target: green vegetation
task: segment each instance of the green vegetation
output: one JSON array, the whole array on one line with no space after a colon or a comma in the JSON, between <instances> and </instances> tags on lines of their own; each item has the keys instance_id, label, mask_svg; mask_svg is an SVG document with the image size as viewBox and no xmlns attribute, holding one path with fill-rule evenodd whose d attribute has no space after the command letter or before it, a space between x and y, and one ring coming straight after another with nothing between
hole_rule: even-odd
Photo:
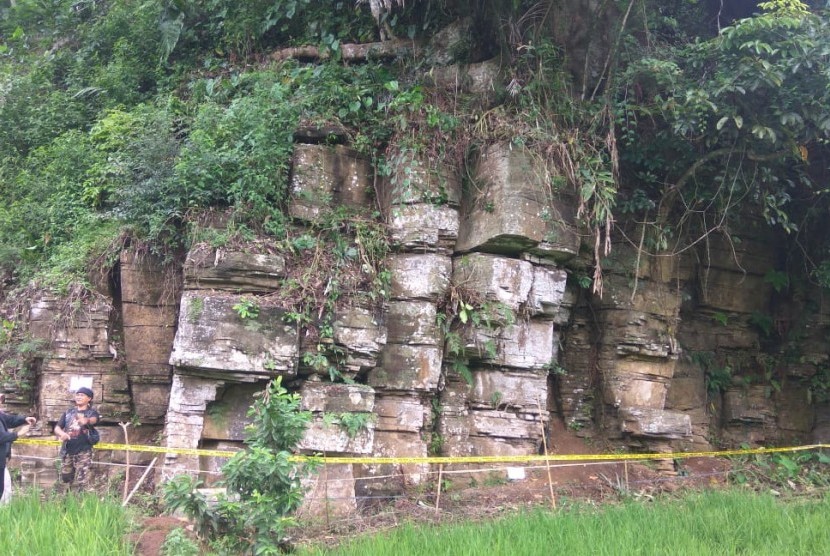
<instances>
[{"instance_id":1,"label":"green vegetation","mask_svg":"<svg viewBox=\"0 0 830 556\"><path fill-rule=\"evenodd\" d=\"M396 189L406 189L418 158L463 165L465 154L496 140L527 149L547 168L548 195L569 187L577 195L579 216L594 233L594 290L602 291L602 260L610 249L611 224L623 213L646 224L643 250L673 253L714 232L729 234L729 224L752 213L783 230L810 255L777 271L776 290L801 263L812 279L823 281L828 242L815 217L826 209L826 189L809 164L822 158L830 132L827 65L830 52L826 12L798 1L778 0L759 4L761 13L733 21L718 31L700 22L713 20L703 1L631 4L602 3L595 15L601 19L617 9L617 28L610 29L601 48L589 50L583 66L599 74L596 84L572 82L566 67L568 53L550 36L550 11L532 3L499 1L411 2L386 15L382 24L400 37L426 38L459 15L475 13L472 36L450 48L459 59L500 55L512 80L493 92L493 109L482 109L479 98L430 90L415 73L419 62L343 64L343 43L375 40L379 31L365 3L295 0L264 2L93 2L20 0L0 8L0 184L5 202L0 209L0 268L22 285L34 277L43 285L63 289L85 280L84 271L93 258L105 264L122 234L169 258L191 242L189 227L203 210L220 209L231 213L229 226L284 238L292 227L285 213L293 133L301 124L342 128L349 143L371 157L378 175L389 177ZM312 44L316 53L313 63L267 56L279 48ZM445 203L440 189L427 200Z\"/></svg>"},{"instance_id":2,"label":"green vegetation","mask_svg":"<svg viewBox=\"0 0 830 556\"><path fill-rule=\"evenodd\" d=\"M645 555L676 554L713 555L747 553L763 555L790 554L810 555L823 552L830 541L830 532L825 525L825 516L830 507L830 498L781 501L770 495L735 490L690 495L682 499L662 499L652 503L632 502L601 508L577 505L557 512L539 510L522 513L491 522L441 526L417 526L409 523L391 532L373 537L353 540L331 550L305 549L304 554L361 554L467 554L526 555L549 554L552 547L565 554L592 555L641 554Z\"/></svg>"},{"instance_id":3,"label":"green vegetation","mask_svg":"<svg viewBox=\"0 0 830 556\"><path fill-rule=\"evenodd\" d=\"M248 298L243 298L232 307L237 313L240 319L244 320L249 319L255 320L259 315L260 308L255 300Z\"/></svg>"},{"instance_id":4,"label":"green vegetation","mask_svg":"<svg viewBox=\"0 0 830 556\"><path fill-rule=\"evenodd\" d=\"M784 0L760 3L762 13L733 22L712 39L671 44L653 43L651 49L640 50L624 72L624 93L617 102L621 132L620 158L623 174L637 178L637 189L625 195L641 200L635 213L645 216L652 243L674 252L713 233L722 234L732 242L740 241L730 229L757 216L781 231L794 248L786 271L779 270L767 276L777 291L793 280L786 275L804 263L817 279L824 255L815 252L812 262L801 260L796 253L827 243L821 222L828 203L823 179L810 164L813 157L822 157L830 134L827 63L830 58L830 42L826 10L810 11L804 2Z\"/></svg>"},{"instance_id":5,"label":"green vegetation","mask_svg":"<svg viewBox=\"0 0 830 556\"><path fill-rule=\"evenodd\" d=\"M750 487L758 491L767 490L778 493L797 492L802 489L809 491L816 489L826 490L830 483L830 477L827 473L827 466L830 462L830 458L825 451L811 452L800 452L769 454L760 454L749 456L737 456L733 458L733 470L730 474L730 481L734 484Z\"/></svg>"},{"instance_id":6,"label":"green vegetation","mask_svg":"<svg viewBox=\"0 0 830 556\"><path fill-rule=\"evenodd\" d=\"M118 500L105 499L101 500L96 496L49 498L43 500L44 493L32 490L17 493L8 506L0 505L0 553L11 555L19 554L38 555L62 555L80 551L108 556L128 556L133 554L132 547L127 543L126 534L130 525L128 515Z\"/></svg>"},{"instance_id":7,"label":"green vegetation","mask_svg":"<svg viewBox=\"0 0 830 556\"><path fill-rule=\"evenodd\" d=\"M496 358L496 341L492 338L482 339L476 333L483 331L496 336L502 328L515 324L516 316L510 307L500 302L491 301L483 298L480 292L473 291L463 284L451 284L448 294L439 307L440 311L437 315L437 323L445 340L445 351L450 368L461 376L468 384L472 384L473 380L470 361Z\"/></svg>"},{"instance_id":8,"label":"green vegetation","mask_svg":"<svg viewBox=\"0 0 830 556\"><path fill-rule=\"evenodd\" d=\"M293 523L290 515L299 505L302 499L301 479L314 468L313 464L302 465L291 461L291 451L301 439L310 417L308 412L299 411L299 396L288 392L281 384L279 376L260 394L247 414L254 420L246 429L246 450L238 453L223 466L223 484L227 489L227 495L220 495L215 504L209 504L205 496L197 490L202 483L188 475L181 475L163 485L163 496L168 512L183 511L195 524L200 537L221 552L235 554L244 553L251 548L255 554L279 553L279 545L286 527Z\"/></svg>"}]
</instances>

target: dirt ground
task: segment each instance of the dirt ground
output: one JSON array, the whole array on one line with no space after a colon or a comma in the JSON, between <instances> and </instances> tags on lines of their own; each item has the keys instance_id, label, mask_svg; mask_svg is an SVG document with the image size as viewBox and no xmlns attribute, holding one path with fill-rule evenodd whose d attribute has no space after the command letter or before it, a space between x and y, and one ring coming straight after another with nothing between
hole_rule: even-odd
<instances>
[{"instance_id":1,"label":"dirt ground","mask_svg":"<svg viewBox=\"0 0 830 556\"><path fill-rule=\"evenodd\" d=\"M389 530L404 522L441 523L486 519L532 507L564 507L577 501L600 504L618 500L621 494L648 499L659 493L688 489L711 488L725 485L730 463L720 458L691 458L678 461L673 473L667 461L661 472L653 462L602 462L565 462L526 469L526 477L521 480L506 480L504 470L485 478L479 475L471 484L469 477L477 475L444 475L439 493L437 480L433 480L396 498L353 516L324 516L304 520L299 527L289 531L290 541L295 545L331 546L351 537ZM189 530L187 521L168 516L147 518L132 538L138 556L161 556L161 547L170 531L178 527ZM603 453L600 449L563 428L552 431L551 454L582 454ZM492 476L501 478L493 481Z\"/></svg>"}]
</instances>

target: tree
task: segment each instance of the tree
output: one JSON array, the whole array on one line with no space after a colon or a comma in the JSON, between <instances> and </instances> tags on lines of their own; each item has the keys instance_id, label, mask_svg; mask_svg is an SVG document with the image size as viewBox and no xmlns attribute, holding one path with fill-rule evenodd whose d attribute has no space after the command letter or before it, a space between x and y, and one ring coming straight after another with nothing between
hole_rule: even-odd
<instances>
[{"instance_id":1,"label":"tree","mask_svg":"<svg viewBox=\"0 0 830 556\"><path fill-rule=\"evenodd\" d=\"M628 133L622 160L631 182L658 206L657 217L651 221L657 236L674 233L697 217L707 222L695 231L706 234L722 226L739 205L756 205L767 221L789 233L796 232L806 215L805 209L826 202L826 189L817 183L809 165L812 156L824 151L830 134L830 29L827 13L812 13L798 0L781 0L759 4L765 13L737 21L713 39L667 50L670 56L645 58L630 65L621 108L623 130ZM808 203L794 204L795 197ZM667 246L665 238L656 245Z\"/></svg>"}]
</instances>

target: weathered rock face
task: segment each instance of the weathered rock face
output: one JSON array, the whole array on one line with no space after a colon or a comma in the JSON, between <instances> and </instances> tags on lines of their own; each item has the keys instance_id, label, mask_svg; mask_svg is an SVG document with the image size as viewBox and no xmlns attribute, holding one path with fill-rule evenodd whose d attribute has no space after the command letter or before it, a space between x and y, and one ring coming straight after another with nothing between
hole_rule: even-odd
<instances>
[{"instance_id":1,"label":"weathered rock face","mask_svg":"<svg viewBox=\"0 0 830 556\"><path fill-rule=\"evenodd\" d=\"M176 331L179 290L179 277L151 256L127 251L122 254L120 259L121 307L123 322L124 354L135 415L142 424L164 424L169 399L172 371L169 360Z\"/></svg>"},{"instance_id":2,"label":"weathered rock face","mask_svg":"<svg viewBox=\"0 0 830 556\"><path fill-rule=\"evenodd\" d=\"M551 191L552 179L546 166L531 156L528 152L505 143L496 143L483 149L474 165L474 189L465 196L456 251L482 251L505 254L527 252L556 260L566 260L578 253L579 241L573 222L574 211L573 204L565 195Z\"/></svg>"},{"instance_id":3,"label":"weathered rock face","mask_svg":"<svg viewBox=\"0 0 830 556\"><path fill-rule=\"evenodd\" d=\"M202 375L221 376L241 381L259 381L278 374L285 376L294 376L299 355L299 333L297 327L285 323L283 309L262 307L256 318L242 318L233 307L246 301L243 297L230 295L202 295L189 291L182 296L178 330L169 363L185 372Z\"/></svg>"},{"instance_id":4,"label":"weathered rock face","mask_svg":"<svg viewBox=\"0 0 830 556\"><path fill-rule=\"evenodd\" d=\"M830 404L816 395L815 385L830 360L826 346L830 309L817 302L822 292L805 290L791 299L774 289L775 241L750 225L727 236L711 235L699 252L682 257L647 257L620 241L604 264L604 296L594 295L573 277L585 273L571 198L554 189L547 166L521 148L492 144L468 162L473 184L462 192L459 168L405 150L398 155L391 176L376 189L370 163L345 146L296 145L289 212L301 226L312 225L335 204L367 209L376 200L389 223L388 293L381 306L366 302L365 292L352 292L331 309L330 332L320 343L277 303L288 281L288 255L257 241L249 251L194 245L181 267L172 271L149 256L125 251L110 281L114 290L68 315L61 299L33 299L27 329L48 346L33 396L40 417L53 423L71 402L70 388L89 384L95 391L105 440L120 441L119 421L141 421L130 433L145 441L163 429L166 448L241 448L249 405L270 379L279 375L313 417L298 450L308 453L389 457L523 455L539 453L552 418L580 435L598 437L629 450L712 449L714 439L723 444L825 441L830 437ZM429 465L351 464L328 468L306 481L317 503L338 512L354 511L361 497L388 494L425 478ZM167 454L162 475L218 471L223 459ZM798 327L800 358L781 357L786 332ZM305 360L312 346L338 355L319 367ZM336 476L337 490L324 486Z\"/></svg>"},{"instance_id":5,"label":"weathered rock face","mask_svg":"<svg viewBox=\"0 0 830 556\"><path fill-rule=\"evenodd\" d=\"M122 363L110 347L110 305L98 303L68 317L63 317L59 299L43 298L32 303L30 315L30 332L34 338L42 339L50 348L51 357L42 361L38 413L43 419L56 420L72 405L72 392L77 388L85 385L92 388L96 395L94 402L99 410L119 418L126 418L130 414L128 378Z\"/></svg>"},{"instance_id":6,"label":"weathered rock face","mask_svg":"<svg viewBox=\"0 0 830 556\"><path fill-rule=\"evenodd\" d=\"M278 255L247 253L198 246L190 252L183 269L185 289L215 289L245 293L269 293L279 289L281 280L285 274L285 259Z\"/></svg>"},{"instance_id":7,"label":"weathered rock face","mask_svg":"<svg viewBox=\"0 0 830 556\"><path fill-rule=\"evenodd\" d=\"M342 145L328 146L322 145L296 144L292 165L290 216L310 222L317 221L322 209L332 206L342 205L355 208L361 208L368 205L372 171L369 160L359 155L356 151Z\"/></svg>"}]
</instances>

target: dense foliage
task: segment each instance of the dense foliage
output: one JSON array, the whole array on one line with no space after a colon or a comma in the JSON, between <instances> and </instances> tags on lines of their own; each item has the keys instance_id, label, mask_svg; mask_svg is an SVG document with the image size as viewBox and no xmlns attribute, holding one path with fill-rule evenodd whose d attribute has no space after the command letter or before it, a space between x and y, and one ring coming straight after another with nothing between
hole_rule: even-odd
<instances>
[{"instance_id":1,"label":"dense foliage","mask_svg":"<svg viewBox=\"0 0 830 556\"><path fill-rule=\"evenodd\" d=\"M340 40L362 40L375 30L367 11L339 2L325 2L311 9L308 2L147 2L40 2L23 0L3 9L0 28L4 40L0 47L0 92L0 185L5 202L0 211L0 270L20 284L36 276L45 285L67 288L70 283L84 280L90 257L101 255L123 230L168 257L186 242L186 223L194 212L213 206L233 210L236 225L249 225L277 237L284 236L284 211L293 133L300 121L337 123L355 130L354 143L370 155L379 146L385 132L376 124L385 117L395 78L377 63L350 67L335 62L316 66L294 63L244 63L263 46L303 41L321 44L321 48L336 49Z\"/></svg>"},{"instance_id":2,"label":"dense foliage","mask_svg":"<svg viewBox=\"0 0 830 556\"><path fill-rule=\"evenodd\" d=\"M639 58L628 67L622 109L623 160L633 187L627 195L631 211L661 205L651 213L657 247L668 248L667 235L684 238L683 230L691 228L692 238L726 228L731 219L751 212L791 234L806 226L826 207L826 171L823 167L830 130L830 74L830 38L826 14L811 14L802 2L762 2L765 13L735 22L711 40L682 45Z\"/></svg>"},{"instance_id":3,"label":"dense foliage","mask_svg":"<svg viewBox=\"0 0 830 556\"><path fill-rule=\"evenodd\" d=\"M464 99L455 99L453 108L424 96L420 85L394 64L342 64L338 58L343 42L375 40L379 29L365 4L287 0L238 3L216 0L205 2L42 1L22 0L0 7L0 92L0 185L5 202L0 209L0 266L7 280L22 284L37 276L42 284L63 288L84 278L90 258L104 256L123 233L168 257L187 244L187 224L198 211L211 207L231 210L231 224L281 237L286 235L285 207L293 132L301 122L336 124L350 130L352 143L375 159L380 172L408 150L423 149L428 122L446 146L448 125L457 126ZM428 36L451 18L474 8L479 55L501 51L515 76L503 103L482 120L476 119L454 141L488 141L507 136L553 160L580 195L586 221L605 242L619 214L634 213L650 227L648 248L673 250L719 229L747 206L808 244L811 216L822 208L825 142L830 131L827 14L794 0L763 2L754 16L736 20L715 34L703 2L648 3L640 16L629 1L602 9L617 10L620 28L608 31L608 54L589 62L601 70L599 82L582 90L583 101L562 94L573 89L563 68L563 51L551 42L544 4L490 1L418 2L387 15L384 24L400 36ZM268 62L267 53L277 47L310 43L331 54L327 63ZM811 259L814 276L823 278L821 245L816 245ZM386 151L393 136L399 150ZM598 264L606 250L595 252Z\"/></svg>"}]
</instances>

